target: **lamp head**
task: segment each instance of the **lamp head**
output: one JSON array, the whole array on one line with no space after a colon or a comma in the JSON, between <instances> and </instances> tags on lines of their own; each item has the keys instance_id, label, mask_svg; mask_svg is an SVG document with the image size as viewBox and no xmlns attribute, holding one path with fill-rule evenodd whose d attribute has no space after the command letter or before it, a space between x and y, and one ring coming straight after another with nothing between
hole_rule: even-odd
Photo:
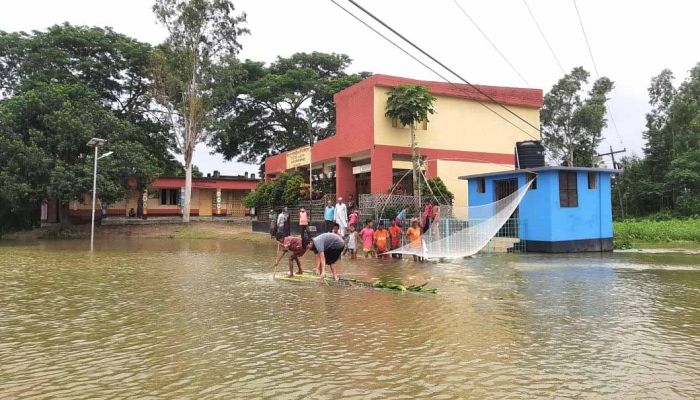
<instances>
[{"instance_id":1,"label":"lamp head","mask_svg":"<svg viewBox=\"0 0 700 400\"><path fill-rule=\"evenodd\" d=\"M103 146L106 142L106 140L105 139L97 138L92 138L87 144L88 146L93 147L98 147Z\"/></svg>"}]
</instances>

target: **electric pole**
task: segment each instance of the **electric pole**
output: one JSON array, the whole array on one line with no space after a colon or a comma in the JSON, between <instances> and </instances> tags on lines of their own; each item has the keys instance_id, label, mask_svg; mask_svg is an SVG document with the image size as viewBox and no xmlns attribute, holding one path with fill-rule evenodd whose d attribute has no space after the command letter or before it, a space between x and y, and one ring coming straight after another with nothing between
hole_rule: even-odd
<instances>
[{"instance_id":1,"label":"electric pole","mask_svg":"<svg viewBox=\"0 0 700 400\"><path fill-rule=\"evenodd\" d=\"M607 153L598 154L599 157L608 156L608 154L611 158L614 169L620 169L621 165L618 164L615 159L615 154L618 154L626 152L626 148L619 150L614 151L611 145L610 147L610 151ZM622 194L620 186L618 181L617 188L621 216L624 220L625 216L623 202ZM614 178L617 179L617 177Z\"/></svg>"}]
</instances>

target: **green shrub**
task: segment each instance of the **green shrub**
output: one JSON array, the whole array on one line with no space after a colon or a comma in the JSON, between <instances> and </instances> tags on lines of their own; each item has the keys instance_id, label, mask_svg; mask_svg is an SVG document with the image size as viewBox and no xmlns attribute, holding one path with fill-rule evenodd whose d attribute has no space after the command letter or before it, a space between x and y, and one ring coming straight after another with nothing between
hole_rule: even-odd
<instances>
[{"instance_id":1,"label":"green shrub","mask_svg":"<svg viewBox=\"0 0 700 400\"><path fill-rule=\"evenodd\" d=\"M656 221L647 219L648 220L627 220L614 223L614 235L616 241L627 241L658 242L681 241L695 241L700 242L700 219L690 219L684 220L680 219L664 220L660 220Z\"/></svg>"},{"instance_id":2,"label":"green shrub","mask_svg":"<svg viewBox=\"0 0 700 400\"><path fill-rule=\"evenodd\" d=\"M284 205L294 205L298 203L300 199L304 185L305 185L304 178L299 174L295 174L288 177L284 183L283 197Z\"/></svg>"}]
</instances>

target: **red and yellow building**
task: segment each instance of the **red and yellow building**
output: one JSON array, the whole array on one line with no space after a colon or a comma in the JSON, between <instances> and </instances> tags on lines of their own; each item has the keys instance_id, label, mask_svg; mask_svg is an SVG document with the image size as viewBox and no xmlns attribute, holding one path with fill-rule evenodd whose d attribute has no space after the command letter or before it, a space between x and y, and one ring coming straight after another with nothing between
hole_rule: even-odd
<instances>
[{"instance_id":1,"label":"red and yellow building","mask_svg":"<svg viewBox=\"0 0 700 400\"><path fill-rule=\"evenodd\" d=\"M408 84L426 86L437 99L434 103L436 113L417 128L417 140L421 156L425 161L427 178L440 177L455 195L455 204L467 204L467 183L457 178L462 175L513 169L515 142L538 139L540 133L467 85L417 80L384 75L374 75L334 95L336 110L336 134L313 145L269 157L265 161L265 179L269 180L286 171L294 169L302 170L308 176L310 163L314 180L325 177L332 179L331 186L337 195L346 197L350 194L385 193L411 168L410 130L385 117L385 109L389 91L397 85ZM507 107L534 126L539 128L539 111L543 103L543 95L541 89L530 89L488 86L478 86L480 90ZM401 181L404 191L410 192L411 180L409 176Z\"/></svg>"},{"instance_id":2,"label":"red and yellow building","mask_svg":"<svg viewBox=\"0 0 700 400\"><path fill-rule=\"evenodd\" d=\"M193 177L190 216L245 216L250 211L242 204L242 198L249 192L255 189L257 185L257 179L253 176L216 176L212 177ZM139 209L139 203L143 203L143 213L148 216L176 216L182 214L182 199L184 195L185 177L159 177L143 192L132 191L124 200L107 205L107 216L129 216L131 209L135 214ZM71 201L69 208L71 217L89 217L91 213L91 194L89 192L83 201ZM102 215L102 207L98 202L96 215Z\"/></svg>"}]
</instances>

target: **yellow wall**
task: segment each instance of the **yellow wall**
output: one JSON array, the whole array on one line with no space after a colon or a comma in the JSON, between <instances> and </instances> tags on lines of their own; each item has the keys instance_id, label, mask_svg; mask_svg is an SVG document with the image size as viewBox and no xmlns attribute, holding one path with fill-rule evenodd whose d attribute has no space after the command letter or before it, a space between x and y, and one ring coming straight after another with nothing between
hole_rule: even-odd
<instances>
[{"instance_id":1,"label":"yellow wall","mask_svg":"<svg viewBox=\"0 0 700 400\"><path fill-rule=\"evenodd\" d=\"M512 169L507 166L487 163L480 163L453 161L437 160L437 174L443 181L448 189L455 195L453 206L464 207L468 206L467 184L467 180L459 180L458 177L466 175L493 172L508 170Z\"/></svg>"},{"instance_id":2,"label":"yellow wall","mask_svg":"<svg viewBox=\"0 0 700 400\"><path fill-rule=\"evenodd\" d=\"M466 99L438 95L434 105L436 113L429 117L428 130L417 130L417 139L419 147L448 150L473 151L508 154L513 154L515 142L533 139L508 123L475 101ZM410 135L408 128L393 128L391 120L384 115L389 89L384 87L375 87L374 131L376 144L399 146L406 146L410 144ZM539 127L539 110L520 106L507 106L534 126ZM492 103L485 104L538 139L539 133L498 106Z\"/></svg>"}]
</instances>

